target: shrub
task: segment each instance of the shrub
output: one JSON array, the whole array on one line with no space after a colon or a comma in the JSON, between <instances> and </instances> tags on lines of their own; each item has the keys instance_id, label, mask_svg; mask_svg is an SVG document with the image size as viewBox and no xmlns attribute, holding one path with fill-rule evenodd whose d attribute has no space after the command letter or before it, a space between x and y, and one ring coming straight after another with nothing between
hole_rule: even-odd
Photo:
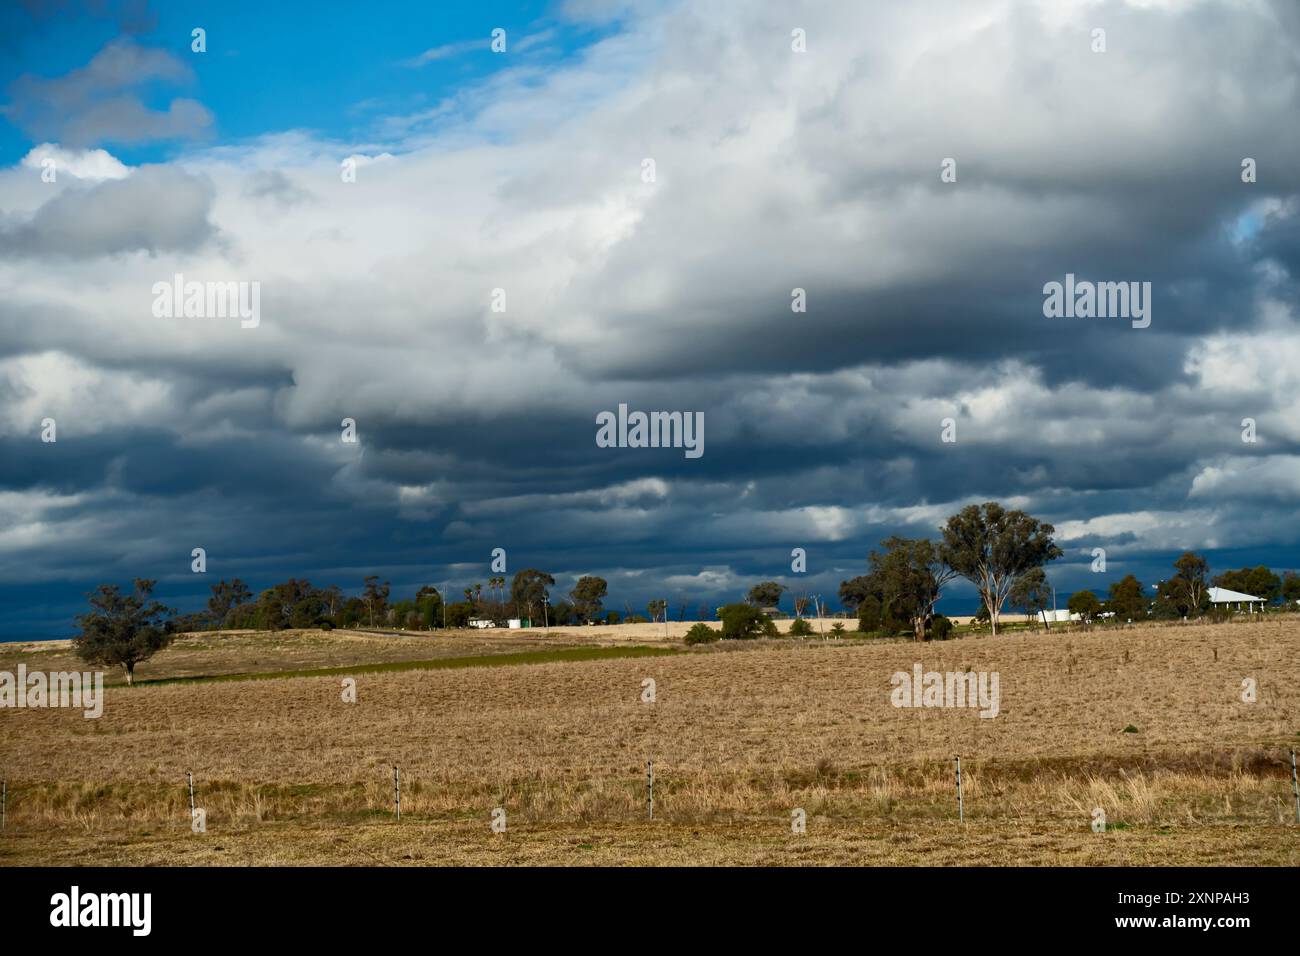
<instances>
[{"instance_id":1,"label":"shrub","mask_svg":"<svg viewBox=\"0 0 1300 956\"><path fill-rule=\"evenodd\" d=\"M711 642L719 640L721 636L719 632L702 622L698 622L689 629L685 637L685 644L692 645Z\"/></svg>"},{"instance_id":2,"label":"shrub","mask_svg":"<svg viewBox=\"0 0 1300 956\"><path fill-rule=\"evenodd\" d=\"M844 624L840 621L836 621L831 628L831 633L838 637L843 635L846 631Z\"/></svg>"},{"instance_id":3,"label":"shrub","mask_svg":"<svg viewBox=\"0 0 1300 956\"><path fill-rule=\"evenodd\" d=\"M801 617L794 619L788 632L789 636L805 637L812 634L813 630L808 621Z\"/></svg>"},{"instance_id":4,"label":"shrub","mask_svg":"<svg viewBox=\"0 0 1300 956\"><path fill-rule=\"evenodd\" d=\"M933 640L946 640L950 637L953 630L953 625L950 619L941 614L936 614L931 621L930 635Z\"/></svg>"},{"instance_id":5,"label":"shrub","mask_svg":"<svg viewBox=\"0 0 1300 956\"><path fill-rule=\"evenodd\" d=\"M719 609L719 616L722 622L722 639L753 639L763 635L769 635L775 631L775 623L756 608L748 604L729 604Z\"/></svg>"}]
</instances>

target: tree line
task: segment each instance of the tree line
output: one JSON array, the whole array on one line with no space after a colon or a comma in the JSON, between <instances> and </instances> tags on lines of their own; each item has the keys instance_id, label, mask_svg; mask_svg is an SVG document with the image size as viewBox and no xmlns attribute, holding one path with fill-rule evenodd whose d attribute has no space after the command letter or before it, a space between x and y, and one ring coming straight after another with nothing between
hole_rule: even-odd
<instances>
[{"instance_id":1,"label":"tree line","mask_svg":"<svg viewBox=\"0 0 1300 956\"><path fill-rule=\"evenodd\" d=\"M156 581L138 578L129 593L114 585L101 585L89 597L91 610L77 619L82 631L73 640L74 650L88 662L125 667L129 684L136 665L169 644L177 633L202 630L243 629L267 630L370 627L424 629L467 627L476 618L500 624L514 618L554 625L668 620L670 609L664 598L648 602L645 615L604 610L608 582L596 575L582 575L567 596L552 602L553 575L533 567L517 572L509 582L500 575L464 588L455 602L432 586L423 586L411 597L393 601L390 582L367 575L360 595L346 596L338 586L317 587L296 577L254 594L240 578L216 583L204 611L181 616L152 597ZM918 641L947 636L952 623L934 611L946 584L960 577L973 583L981 599L980 617L996 632L1006 605L1032 614L1047 608L1052 598L1044 567L1064 553L1053 541L1054 527L1021 511L988 502L965 507L946 521L940 539L890 537L868 556L867 573L841 582L838 595L843 606L857 615L859 632L910 633ZM1102 614L1132 620L1203 616L1209 609L1210 585L1251 594L1271 602L1300 602L1300 576L1290 571L1280 577L1265 566L1226 571L1210 579L1207 560L1187 551L1174 562L1174 575L1157 583L1152 593L1131 573L1111 585L1105 601L1089 590L1074 592L1066 607L1089 622ZM747 602L716 609L725 637L775 635L775 627L765 609L777 606L786 586L767 580L750 589ZM822 614L819 598L795 594L796 628L812 602L817 616ZM716 633L701 624L690 642L713 639ZM712 618L715 612L701 606L698 619ZM683 601L677 610L684 621L687 608Z\"/></svg>"},{"instance_id":2,"label":"tree line","mask_svg":"<svg viewBox=\"0 0 1300 956\"><path fill-rule=\"evenodd\" d=\"M250 629L263 630L326 628L388 628L413 629L464 628L473 620L486 620L502 626L510 619L521 619L533 626L633 623L665 620L670 610L666 599L649 600L643 615L625 605L624 613L603 607L609 589L606 579L595 575L582 575L568 594L553 598L554 576L533 567L517 572L508 583L506 576L495 576L463 588L459 601L431 586L422 586L412 597L393 598L391 584L375 575L365 577L360 595L346 597L339 586L315 587L308 580L292 579L254 594L240 578L211 585L212 595L205 610L177 618L176 628L181 631ZM683 620L687 609L682 602L677 609Z\"/></svg>"},{"instance_id":3,"label":"tree line","mask_svg":"<svg viewBox=\"0 0 1300 956\"><path fill-rule=\"evenodd\" d=\"M1294 604L1300 600L1300 575L1288 570L1280 576L1264 565L1225 571L1209 579L1209 565L1205 558L1192 552L1184 552L1173 564L1175 574L1148 589L1135 575L1129 574L1109 586L1107 599L1103 601L1090 591L1080 591L1072 595L1067 605L1071 613L1077 613L1086 620L1092 620L1104 614L1123 620L1169 620L1204 616L1213 611L1209 596L1210 586L1247 594L1261 599L1267 604Z\"/></svg>"},{"instance_id":4,"label":"tree line","mask_svg":"<svg viewBox=\"0 0 1300 956\"><path fill-rule=\"evenodd\" d=\"M959 576L974 584L982 602L976 620L986 621L996 635L1004 606L1033 616L1054 606L1055 600L1044 566L1064 553L1053 541L1054 527L1018 510L990 502L968 506L948 519L939 541L893 537L882 543L883 551L870 553L868 573L840 583L840 603L858 612L859 630L877 632L910 631L918 641L927 639L945 619L934 610L945 585ZM1111 584L1105 601L1088 589L1073 593L1066 604L1069 612L1089 622L1103 616L1124 620L1173 619L1203 616L1211 610L1210 586L1248 593L1272 603L1300 601L1300 576L1289 571L1280 577L1265 566L1226 571L1211 579L1209 564L1203 556L1187 551L1173 563L1174 575L1157 583L1151 594L1132 573Z\"/></svg>"}]
</instances>

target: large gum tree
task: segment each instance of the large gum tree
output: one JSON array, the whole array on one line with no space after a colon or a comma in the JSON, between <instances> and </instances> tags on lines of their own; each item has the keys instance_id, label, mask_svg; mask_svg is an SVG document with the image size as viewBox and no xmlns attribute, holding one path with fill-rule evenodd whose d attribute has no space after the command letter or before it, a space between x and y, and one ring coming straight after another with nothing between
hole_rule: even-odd
<instances>
[{"instance_id":1,"label":"large gum tree","mask_svg":"<svg viewBox=\"0 0 1300 956\"><path fill-rule=\"evenodd\" d=\"M948 566L975 585L989 614L993 635L997 633L1000 613L1017 578L1031 569L1041 567L1064 553L1053 542L1054 526L1041 522L1022 511L1006 509L995 501L980 505L970 505L950 517L943 531L942 558Z\"/></svg>"}]
</instances>

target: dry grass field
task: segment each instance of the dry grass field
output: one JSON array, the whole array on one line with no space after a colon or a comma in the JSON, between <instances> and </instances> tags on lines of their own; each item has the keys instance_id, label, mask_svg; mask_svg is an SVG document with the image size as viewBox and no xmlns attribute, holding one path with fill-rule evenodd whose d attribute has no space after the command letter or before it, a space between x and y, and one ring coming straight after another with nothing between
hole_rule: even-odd
<instances>
[{"instance_id":1,"label":"dry grass field","mask_svg":"<svg viewBox=\"0 0 1300 956\"><path fill-rule=\"evenodd\" d=\"M932 864L1300 864L1288 751L1300 743L1300 619L1248 624L1171 626L975 637L923 645L859 640L776 640L681 648L679 624L585 629L392 636L348 632L188 636L136 672L143 681L523 652L590 644L668 645L679 651L665 656L356 673L358 702L344 703L339 675L110 686L99 720L68 710L0 710L0 775L9 782L8 821L0 840L0 864ZM984 720L973 710L895 708L890 701L890 676L917 663L936 671L998 671L1001 713ZM0 670L77 668L66 646L40 649L0 646ZM208 832L190 833L185 771L193 771ZM963 757L966 824L957 824L952 755ZM403 768L402 821L393 821L392 765ZM646 820L645 760L655 764L655 818ZM1091 810L1101 806L1112 828L1102 835L1090 831ZM497 806L506 811L507 832L492 834L489 816ZM806 810L807 834L791 833L792 809ZM641 702L643 679L656 681L656 702ZM1244 677L1257 683L1257 701L1241 701Z\"/></svg>"}]
</instances>

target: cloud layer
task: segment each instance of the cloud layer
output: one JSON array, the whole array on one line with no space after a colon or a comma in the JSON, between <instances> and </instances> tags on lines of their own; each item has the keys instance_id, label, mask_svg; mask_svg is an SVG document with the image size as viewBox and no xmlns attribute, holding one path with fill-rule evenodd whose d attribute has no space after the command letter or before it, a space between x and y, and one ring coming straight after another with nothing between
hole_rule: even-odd
<instances>
[{"instance_id":1,"label":"cloud layer","mask_svg":"<svg viewBox=\"0 0 1300 956\"><path fill-rule=\"evenodd\" d=\"M237 575L261 585L292 574L353 586L372 571L400 586L485 579L492 547L506 547L511 571L541 565L562 578L600 572L611 581L612 607L656 597L695 606L734 597L759 578L794 581L790 549L808 548L805 588L830 596L888 533L929 534L960 504L995 497L1055 522L1068 556L1052 571L1058 590L1104 585L1118 570L1155 578L1179 548L1211 549L1216 563L1300 564L1300 324L1294 270L1300 264L1300 127L1295 124L1300 21L1285 3L808 5L791 10L725 3L623 11L622 29L540 73L507 67L420 116L386 117L370 143L329 143L302 132L192 149L165 165L45 184L32 163L0 173L0 597L17 610L0 631L60 631L80 601L79 585L147 573L165 579L176 604L196 603L207 582L187 573L192 547L206 547L211 579ZM124 45L55 80L24 80L13 94L32 131L56 149L99 145L98 106L144 75L181 83L167 56ZM1138 331L1123 319L1044 319L1042 286L1067 275L1152 283L1154 321ZM703 411L706 455L688 461L678 449L598 449L594 416L623 402L635 409ZM153 284L179 273L197 281L260 281L262 323L242 330L237 319L155 319L149 309ZM149 123L159 135L188 136L207 127L195 114ZM1087 571L1092 547L1107 547L1111 574L1102 582ZM40 443L40 420L58 420L59 442ZM354 418L361 441L340 442L340 420ZM807 53L791 51L791 29L806 31ZM941 421L955 421L957 442L941 442ZM956 183L940 181L941 163L954 159ZM805 291L807 311L791 311L792 289ZM1103 27L1106 53L1093 53L1092 29ZM73 119L46 126L52 103ZM1243 158L1254 158L1254 184L1241 179Z\"/></svg>"}]
</instances>

